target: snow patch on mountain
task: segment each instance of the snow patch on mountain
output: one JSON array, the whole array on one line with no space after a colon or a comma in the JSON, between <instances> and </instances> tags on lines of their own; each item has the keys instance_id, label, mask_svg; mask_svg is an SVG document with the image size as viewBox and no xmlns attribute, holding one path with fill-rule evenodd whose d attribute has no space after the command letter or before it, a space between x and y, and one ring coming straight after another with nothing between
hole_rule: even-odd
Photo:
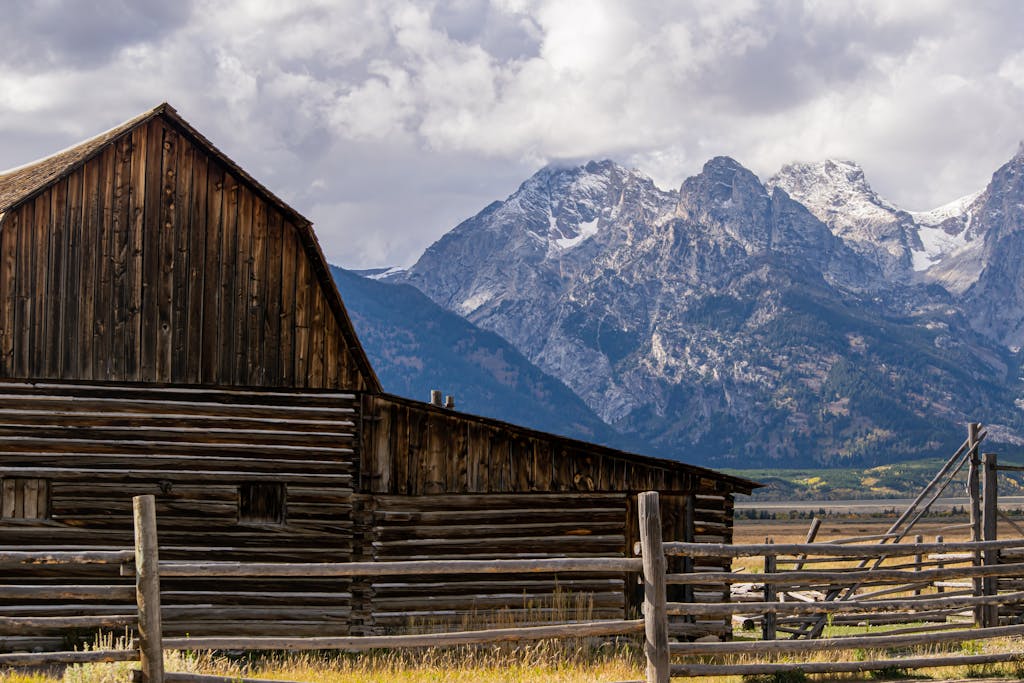
<instances>
[{"instance_id":1,"label":"snow patch on mountain","mask_svg":"<svg viewBox=\"0 0 1024 683\"><path fill-rule=\"evenodd\" d=\"M918 212L912 211L908 212L919 225L933 227L938 226L952 218L959 218L967 213L972 204L979 198L983 191L980 190L931 210Z\"/></svg>"},{"instance_id":2,"label":"snow patch on mountain","mask_svg":"<svg viewBox=\"0 0 1024 683\"><path fill-rule=\"evenodd\" d=\"M949 234L942 227L936 226L922 225L918 230L917 235L924 249L911 251L913 268L917 272L922 272L927 270L947 256L967 246L968 242L966 238L967 228L956 234Z\"/></svg>"},{"instance_id":3,"label":"snow patch on mountain","mask_svg":"<svg viewBox=\"0 0 1024 683\"><path fill-rule=\"evenodd\" d=\"M578 233L573 237L569 238L565 237L554 239L553 243L559 250L564 251L574 248L584 241L597 234L598 230L598 219L596 218L591 221L580 223L578 227Z\"/></svg>"}]
</instances>

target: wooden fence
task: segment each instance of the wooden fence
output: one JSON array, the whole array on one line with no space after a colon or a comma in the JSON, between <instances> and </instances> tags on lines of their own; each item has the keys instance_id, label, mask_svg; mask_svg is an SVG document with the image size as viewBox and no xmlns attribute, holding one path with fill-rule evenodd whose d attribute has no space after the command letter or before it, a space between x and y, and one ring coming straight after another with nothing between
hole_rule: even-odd
<instances>
[{"instance_id":1,"label":"wooden fence","mask_svg":"<svg viewBox=\"0 0 1024 683\"><path fill-rule=\"evenodd\" d=\"M699 676L768 673L799 669L809 674L979 664L1018 660L1018 653L958 654L895 658L878 657L855 662L801 661L808 653L859 650L866 652L1024 635L1024 624L1000 624L1000 606L1024 605L1024 591L999 592L999 578L1022 576L1024 562L1000 562L1002 556L1024 551L1024 539L962 543L902 543L878 545L824 543L741 545L662 542L658 494L650 492L639 495L640 557L375 562L371 563L262 563L159 561L153 496L135 497L135 552L49 553L0 553L0 564L32 564L121 563L122 573L136 576L137 615L126 615L118 622L138 626L138 649L124 650L0 655L0 666L140 660L138 678L147 683L212 683L237 679L163 672L163 650L363 650L379 648L431 647L571 637L643 634L648 683L666 683L671 675ZM644 618L426 634L352 637L265 637L233 636L166 638L161 637L160 577L347 577L461 574L523 574L641 572L644 592ZM669 616L735 618L761 625L761 639L717 642L669 642ZM743 582L762 586L760 601L696 603L667 601L667 586L732 585ZM764 572L666 573L667 557L764 557ZM834 624L869 622L897 627L857 636L820 637L809 628L823 618ZM28 629L39 627L39 619L23 619L16 624ZM755 662L735 662L736 657L755 658ZM691 660L672 664L671 656ZM987 621L973 622L981 614Z\"/></svg>"}]
</instances>

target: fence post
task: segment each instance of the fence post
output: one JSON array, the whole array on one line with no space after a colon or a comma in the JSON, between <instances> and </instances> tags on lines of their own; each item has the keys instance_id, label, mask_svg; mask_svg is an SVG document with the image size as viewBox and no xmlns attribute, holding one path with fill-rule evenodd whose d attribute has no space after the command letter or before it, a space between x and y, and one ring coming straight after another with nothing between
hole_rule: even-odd
<instances>
[{"instance_id":1,"label":"fence post","mask_svg":"<svg viewBox=\"0 0 1024 683\"><path fill-rule=\"evenodd\" d=\"M935 540L936 544L940 545L944 543L944 537L941 535L936 535ZM945 593L945 587L939 584L936 588L936 593ZM939 560L937 564L937 569L943 569L945 566L943 561Z\"/></svg>"},{"instance_id":2,"label":"fence post","mask_svg":"<svg viewBox=\"0 0 1024 683\"><path fill-rule=\"evenodd\" d=\"M981 542L981 518L980 459L978 451L978 446L981 423L968 423L968 430L969 466L967 488L970 499L969 520L972 542ZM983 626L984 614L984 606L976 606L974 610L975 624L979 627ZM983 580L975 577L972 581L973 587L973 595L977 597L983 595ZM980 566L982 561L981 553L976 551L973 555L972 566Z\"/></svg>"},{"instance_id":3,"label":"fence post","mask_svg":"<svg viewBox=\"0 0 1024 683\"><path fill-rule=\"evenodd\" d=\"M762 625L762 636L763 640L775 640L777 636L777 617L775 612L770 611L763 614ZM778 592L776 584L765 582L763 590L763 597L765 602L775 602L778 598ZM776 573L777 569L777 556L774 554L765 554L764 559L764 574L768 575ZM774 544L774 539L766 539L767 543Z\"/></svg>"},{"instance_id":4,"label":"fence post","mask_svg":"<svg viewBox=\"0 0 1024 683\"><path fill-rule=\"evenodd\" d=\"M914 557L914 571L919 573L922 569L923 555L919 552ZM923 536L919 534L915 536L915 543L920 546L923 542ZM918 596L922 594L921 587L916 587L913 595Z\"/></svg>"},{"instance_id":5,"label":"fence post","mask_svg":"<svg viewBox=\"0 0 1024 683\"><path fill-rule=\"evenodd\" d=\"M645 641L644 648L647 662L646 673L647 683L669 683L670 673L665 573L666 561L662 543L662 528L658 492L645 492L638 495L638 510L644 585L644 600L643 607L645 626Z\"/></svg>"},{"instance_id":6,"label":"fence post","mask_svg":"<svg viewBox=\"0 0 1024 683\"><path fill-rule=\"evenodd\" d=\"M155 510L155 500L153 494L133 497L135 543L136 590L140 640L140 666L144 683L164 683L164 676L158 554L158 545Z\"/></svg>"},{"instance_id":7,"label":"fence post","mask_svg":"<svg viewBox=\"0 0 1024 683\"><path fill-rule=\"evenodd\" d=\"M997 541L997 524L998 506L997 455L993 453L986 453L982 455L983 478L983 541ZM983 625L988 627L999 626L999 605L985 605ZM983 593L987 596L996 595L998 591L998 577L985 577L983 581ZM999 563L998 551L994 549L986 549L983 554L983 565L990 566Z\"/></svg>"}]
</instances>

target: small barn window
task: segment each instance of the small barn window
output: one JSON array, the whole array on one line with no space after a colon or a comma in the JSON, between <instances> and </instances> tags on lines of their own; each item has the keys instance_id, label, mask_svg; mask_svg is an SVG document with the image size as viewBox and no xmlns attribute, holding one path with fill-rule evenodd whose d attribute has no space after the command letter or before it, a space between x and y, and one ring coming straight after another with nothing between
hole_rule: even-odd
<instances>
[{"instance_id":1,"label":"small barn window","mask_svg":"<svg viewBox=\"0 0 1024 683\"><path fill-rule=\"evenodd\" d=\"M44 520L49 517L50 500L48 480L29 478L5 478L0 481L0 519Z\"/></svg>"},{"instance_id":2,"label":"small barn window","mask_svg":"<svg viewBox=\"0 0 1024 683\"><path fill-rule=\"evenodd\" d=\"M239 499L238 522L243 523L270 524L284 524L286 499L284 483L245 483L239 486Z\"/></svg>"}]
</instances>

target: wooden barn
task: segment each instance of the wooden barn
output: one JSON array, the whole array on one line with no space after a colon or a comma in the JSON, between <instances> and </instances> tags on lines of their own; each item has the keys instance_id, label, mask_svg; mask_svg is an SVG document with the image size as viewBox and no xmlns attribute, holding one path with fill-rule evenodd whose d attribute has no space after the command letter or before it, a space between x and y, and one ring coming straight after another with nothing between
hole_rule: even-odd
<instances>
[{"instance_id":1,"label":"wooden barn","mask_svg":"<svg viewBox=\"0 0 1024 683\"><path fill-rule=\"evenodd\" d=\"M157 496L161 556L166 559L322 561L625 555L636 538L635 494L648 489L662 492L665 539L731 542L733 494L751 492L753 482L682 463L630 454L385 394L357 338L309 222L243 171L165 104L78 146L0 176L0 544L3 549L119 549L132 546L131 496L148 492ZM437 628L494 619L539 620L563 610L613 618L637 609L635 576L572 576L431 577L418 581L382 576L367 580L165 580L163 601L167 634L363 634ZM0 616L130 615L132 580L119 578L115 568L98 566L71 578L46 568L4 569L0 587ZM67 645L68 632L5 633L0 623L0 650ZM52 600L19 600L18 584L53 584ZM723 630L724 624L681 623L677 632L692 635ZM729 561L712 561L693 570L726 568ZM722 599L722 588L709 587L706 598ZM688 589L685 599L701 600L703 591Z\"/></svg>"}]
</instances>

